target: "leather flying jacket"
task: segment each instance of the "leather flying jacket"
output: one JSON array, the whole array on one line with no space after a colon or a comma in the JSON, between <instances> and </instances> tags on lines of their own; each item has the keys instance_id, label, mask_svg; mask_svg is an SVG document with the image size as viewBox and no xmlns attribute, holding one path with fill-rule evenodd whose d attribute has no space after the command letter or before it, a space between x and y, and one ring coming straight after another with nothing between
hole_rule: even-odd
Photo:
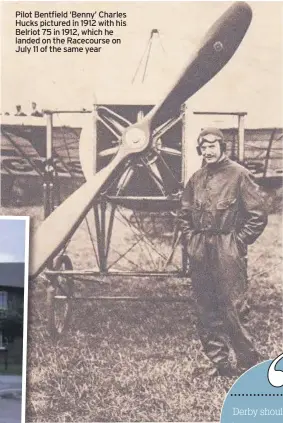
<instances>
[{"instance_id":1,"label":"leather flying jacket","mask_svg":"<svg viewBox=\"0 0 283 423\"><path fill-rule=\"evenodd\" d=\"M191 233L206 232L218 234L235 232L238 239L245 245L253 243L263 231L267 223L267 214L265 209L263 196L258 185L254 182L252 174L244 167L224 156L222 160L214 164L206 165L200 169L191 177L184 190L182 198L182 206L178 216L182 232L186 237Z\"/></svg>"}]
</instances>

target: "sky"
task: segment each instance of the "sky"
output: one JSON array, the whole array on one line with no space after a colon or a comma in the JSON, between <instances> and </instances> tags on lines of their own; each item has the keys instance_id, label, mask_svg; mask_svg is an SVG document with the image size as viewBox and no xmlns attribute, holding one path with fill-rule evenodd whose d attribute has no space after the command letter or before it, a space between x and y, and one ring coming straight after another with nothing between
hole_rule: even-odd
<instances>
[{"instance_id":1,"label":"sky","mask_svg":"<svg viewBox=\"0 0 283 423\"><path fill-rule=\"evenodd\" d=\"M14 219L0 218L0 262L25 262L25 246L26 224L26 219Z\"/></svg>"},{"instance_id":2,"label":"sky","mask_svg":"<svg viewBox=\"0 0 283 423\"><path fill-rule=\"evenodd\" d=\"M31 101L37 101L39 108L70 109L91 108L92 103L145 103L154 104L179 73L207 30L220 15L230 6L231 2L115 2L111 3L89 2L39 2L3 3L2 8L2 93L1 110L13 112L16 104L22 104L24 110L29 114ZM253 12L253 19L249 29L242 43L232 59L218 75L189 100L190 106L193 110L248 111L247 126L282 126L283 106L283 65L282 61L283 43L282 27L283 11L283 2L254 2L249 2ZM115 29L116 36L122 38L122 45L109 45L99 53L88 54L76 53L37 54L15 53L14 35L15 31L15 11L19 9L23 11L75 10L81 12L90 12L96 9L111 12L118 11L127 13L127 26ZM149 58L145 82L141 83L144 61L133 85L131 82L147 45L152 28L158 30L160 36L154 37L151 54Z\"/></svg>"}]
</instances>

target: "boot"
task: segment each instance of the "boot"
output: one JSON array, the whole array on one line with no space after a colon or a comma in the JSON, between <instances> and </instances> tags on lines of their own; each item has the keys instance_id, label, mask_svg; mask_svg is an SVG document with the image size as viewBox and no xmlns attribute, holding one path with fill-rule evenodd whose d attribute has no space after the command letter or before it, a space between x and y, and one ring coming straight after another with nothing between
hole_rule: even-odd
<instances>
[{"instance_id":1,"label":"boot","mask_svg":"<svg viewBox=\"0 0 283 423\"><path fill-rule=\"evenodd\" d=\"M238 371L229 363L221 363L215 364L214 362L212 367L198 367L194 369L192 376L193 379L201 377L205 377L206 379L219 377L234 378L238 376Z\"/></svg>"},{"instance_id":2,"label":"boot","mask_svg":"<svg viewBox=\"0 0 283 423\"><path fill-rule=\"evenodd\" d=\"M237 368L239 373L242 374L244 373L251 368L265 360L264 359L263 356L258 352L255 350L252 352L247 356L243 354L238 354L237 359Z\"/></svg>"}]
</instances>

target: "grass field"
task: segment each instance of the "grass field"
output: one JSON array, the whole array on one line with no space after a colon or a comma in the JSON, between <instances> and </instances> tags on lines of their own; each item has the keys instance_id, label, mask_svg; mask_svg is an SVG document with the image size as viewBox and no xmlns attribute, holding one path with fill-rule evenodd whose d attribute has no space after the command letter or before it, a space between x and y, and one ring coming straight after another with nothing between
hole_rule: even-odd
<instances>
[{"instance_id":1,"label":"grass field","mask_svg":"<svg viewBox=\"0 0 283 423\"><path fill-rule=\"evenodd\" d=\"M74 304L70 330L55 342L49 336L47 324L48 312L46 301L46 287L41 279L30 284L29 299L27 422L160 421L199 422L218 421L226 392L233 382L222 378L210 380L203 375L193 379L194 369L199 366L209 366L209 362L202 352L195 327L194 301L191 293L189 280L143 278L132 280L123 278L106 281L106 287L100 287L96 284L78 284L77 293L86 297L93 295L97 292L115 294L187 296L187 303L120 302L106 302L80 301ZM269 216L269 223L263 235L249 250L249 271L252 306L250 326L256 345L265 358L275 358L282 350L282 230L280 213ZM74 261L84 267L90 266L91 253L83 242L86 230L82 229L77 236L79 241L74 251ZM35 208L2 210L2 213L38 215L39 209Z\"/></svg>"}]
</instances>

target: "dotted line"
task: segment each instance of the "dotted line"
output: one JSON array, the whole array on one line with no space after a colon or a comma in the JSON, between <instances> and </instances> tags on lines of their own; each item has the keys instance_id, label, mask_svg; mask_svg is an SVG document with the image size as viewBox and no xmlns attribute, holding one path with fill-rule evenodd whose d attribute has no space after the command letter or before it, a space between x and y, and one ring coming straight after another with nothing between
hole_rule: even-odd
<instances>
[{"instance_id":1,"label":"dotted line","mask_svg":"<svg viewBox=\"0 0 283 423\"><path fill-rule=\"evenodd\" d=\"M283 394L261 394L257 393L259 394L230 394L230 396L283 396Z\"/></svg>"}]
</instances>

